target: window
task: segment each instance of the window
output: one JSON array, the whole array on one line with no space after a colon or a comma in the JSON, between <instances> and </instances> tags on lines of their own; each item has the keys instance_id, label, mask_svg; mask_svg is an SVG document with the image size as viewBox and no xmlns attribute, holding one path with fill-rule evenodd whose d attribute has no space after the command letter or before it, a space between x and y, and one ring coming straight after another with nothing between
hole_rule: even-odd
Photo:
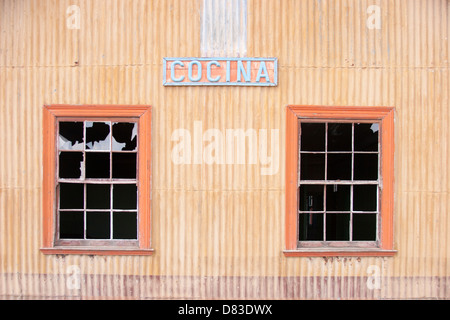
<instances>
[{"instance_id":1,"label":"window","mask_svg":"<svg viewBox=\"0 0 450 320\"><path fill-rule=\"evenodd\" d=\"M44 107L44 211L44 253L129 254L151 254L150 239L150 132L151 114L150 107L136 106L59 106Z\"/></svg>"},{"instance_id":2,"label":"window","mask_svg":"<svg viewBox=\"0 0 450 320\"><path fill-rule=\"evenodd\" d=\"M299 256L318 255L322 256L345 255L393 255L393 233L393 108L375 107L288 107L287 113L286 156L286 247L285 254L289 256Z\"/></svg>"}]
</instances>

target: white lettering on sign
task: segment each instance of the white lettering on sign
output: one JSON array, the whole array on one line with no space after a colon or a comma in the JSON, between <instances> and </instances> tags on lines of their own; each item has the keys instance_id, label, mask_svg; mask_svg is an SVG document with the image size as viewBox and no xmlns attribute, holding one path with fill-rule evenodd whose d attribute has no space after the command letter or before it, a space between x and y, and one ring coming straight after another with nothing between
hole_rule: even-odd
<instances>
[{"instance_id":1,"label":"white lettering on sign","mask_svg":"<svg viewBox=\"0 0 450 320\"><path fill-rule=\"evenodd\" d=\"M222 86L277 86L277 58L163 58L163 86L205 86L209 85Z\"/></svg>"}]
</instances>

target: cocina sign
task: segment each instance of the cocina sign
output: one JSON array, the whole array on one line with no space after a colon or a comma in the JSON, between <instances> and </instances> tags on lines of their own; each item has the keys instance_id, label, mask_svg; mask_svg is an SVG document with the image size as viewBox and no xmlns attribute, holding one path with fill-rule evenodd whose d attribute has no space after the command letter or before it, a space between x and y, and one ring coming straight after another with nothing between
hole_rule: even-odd
<instances>
[{"instance_id":1,"label":"cocina sign","mask_svg":"<svg viewBox=\"0 0 450 320\"><path fill-rule=\"evenodd\" d=\"M163 58L163 85L166 86L277 86L277 58Z\"/></svg>"}]
</instances>

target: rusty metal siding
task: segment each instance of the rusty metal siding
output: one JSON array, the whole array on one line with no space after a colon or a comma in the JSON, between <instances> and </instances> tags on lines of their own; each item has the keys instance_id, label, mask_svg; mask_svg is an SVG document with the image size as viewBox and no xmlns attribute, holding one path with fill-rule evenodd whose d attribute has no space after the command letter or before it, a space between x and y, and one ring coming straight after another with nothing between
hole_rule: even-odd
<instances>
[{"instance_id":1,"label":"rusty metal siding","mask_svg":"<svg viewBox=\"0 0 450 320\"><path fill-rule=\"evenodd\" d=\"M222 57L226 56L233 57L241 57L246 56L247 48L247 0L204 0L201 23L201 56L206 57Z\"/></svg>"},{"instance_id":2,"label":"rusty metal siding","mask_svg":"<svg viewBox=\"0 0 450 320\"><path fill-rule=\"evenodd\" d=\"M167 88L162 86L162 58L202 55L201 29L204 0L106 0L84 1L1 0L0 5L0 298L202 298L343 299L450 298L450 177L449 40L449 2L444 0L378 1L339 0L335 1L259 0L238 1L247 5L246 55L250 57L278 57L279 81L276 88ZM282 253L284 246L284 195L285 105L396 106L396 149L394 233L396 256L387 258L285 258ZM42 108L43 104L144 104L152 106L152 243L156 254L144 257L110 256L44 256L39 250L42 244ZM268 129L269 149L279 146L279 168L275 175L261 175L262 164L195 164L175 165L171 159L173 130L184 128L193 134L195 121L201 121L202 129ZM367 28L368 8L376 4L381 10L381 28ZM80 29L69 29L67 8L73 4L80 7ZM72 266L80 269L81 289L71 289L68 283L73 279ZM372 290L368 284L373 266L380 273L380 286ZM279 130L278 141L270 143L271 129Z\"/></svg>"}]
</instances>

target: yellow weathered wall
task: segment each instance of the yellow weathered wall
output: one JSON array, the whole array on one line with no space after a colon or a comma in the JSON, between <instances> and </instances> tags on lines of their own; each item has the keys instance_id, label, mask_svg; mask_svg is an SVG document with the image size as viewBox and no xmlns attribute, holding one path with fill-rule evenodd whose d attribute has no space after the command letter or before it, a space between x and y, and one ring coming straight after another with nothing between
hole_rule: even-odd
<instances>
[{"instance_id":1,"label":"yellow weathered wall","mask_svg":"<svg viewBox=\"0 0 450 320\"><path fill-rule=\"evenodd\" d=\"M449 2L444 0L303 1L291 0L248 0L247 57L278 57L278 86L273 88L253 87L162 87L162 62L164 57L200 57L201 0L98 0L86 1L1 0L0 5L0 298L171 298L188 297L201 298L450 298L450 210L449 49ZM284 193L285 107L291 105L396 106L396 123L394 245L398 252L394 258L284 258ZM42 107L49 104L143 104L152 106L152 244L156 254L143 257L111 256L44 256L40 251L42 235ZM173 145L171 133L182 127L193 133L194 121L202 121L203 129L215 128L223 131L234 128L279 130L279 169L276 175L262 176L260 164L234 165L175 165L170 158ZM77 4L81 10L81 23L79 31L66 28L67 7ZM370 4L381 7L381 29L366 28ZM69 290L67 283L72 264L81 269L81 290ZM381 288L373 291L367 288L370 265L381 269Z\"/></svg>"}]
</instances>

